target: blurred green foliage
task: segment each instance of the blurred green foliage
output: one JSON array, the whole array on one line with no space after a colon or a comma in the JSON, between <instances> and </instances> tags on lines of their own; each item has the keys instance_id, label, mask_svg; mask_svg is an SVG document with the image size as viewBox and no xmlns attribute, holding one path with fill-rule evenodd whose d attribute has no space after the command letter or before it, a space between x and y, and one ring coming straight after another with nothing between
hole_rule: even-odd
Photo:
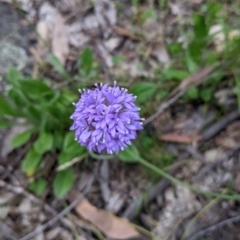
<instances>
[{"instance_id":1,"label":"blurred green foliage","mask_svg":"<svg viewBox=\"0 0 240 240\"><path fill-rule=\"evenodd\" d=\"M28 189L39 195L43 193L48 184L48 180L37 174L44 166L44 160L49 154L56 157L56 165L61 166L71 161L75 158L86 155L87 150L75 142L73 132L68 132L71 125L70 116L73 110L72 102L77 101L78 97L76 89L86 87L98 81L104 81L101 72L100 64L95 59L91 48L87 47L82 52L77 61L77 73L73 76L65 69L54 55L49 55L48 62L60 77L67 80L62 84L57 84L44 77L34 79L24 76L17 70L13 68L9 69L7 77L10 87L4 96L0 96L0 128L8 127L16 123L12 121L17 117L25 120L24 124L28 126L27 130L15 136L10 144L14 148L18 148L30 142L30 147L21 164L22 171L31 179ZM240 36L229 37L234 29L229 22L229 15L221 4L216 1L209 1L201 6L200 10L193 13L182 25L176 26L176 32L187 41L186 46L176 40L168 42L166 47L171 56L172 61L170 65L164 68L157 66L152 68L153 78L136 78L130 87L130 91L137 96L137 104L142 108L141 113L146 116L150 116L174 88L197 70L210 65L217 64L222 65L200 86L191 86L181 100L188 104L197 100L204 104L209 105L214 103L214 92L227 84L236 86L239 106L240 108L240 83L239 76ZM119 154L119 158L125 162L137 162L140 155L161 168L168 166L174 161L174 154L169 153L157 137L157 131L149 134L146 128L140 135L135 144ZM53 191L56 197L61 198L70 190L74 182L74 176L73 167L68 167L56 173L53 182ZM154 8L141 8L141 1L132 0L132 3L138 10L132 21L141 26L149 19L154 19L158 18ZM223 35L222 50L216 51L216 37L218 33L210 34L211 27L216 24L222 27L221 34ZM115 66L125 61L125 55L117 54L112 58ZM140 50L135 54L140 54L147 62L145 44L144 40L142 52ZM158 0L159 9L164 9L168 7L165 0ZM125 75L120 80L119 84L126 83ZM121 2L117 2L119 12L122 8ZM71 89L74 84L74 90Z\"/></svg>"}]
</instances>

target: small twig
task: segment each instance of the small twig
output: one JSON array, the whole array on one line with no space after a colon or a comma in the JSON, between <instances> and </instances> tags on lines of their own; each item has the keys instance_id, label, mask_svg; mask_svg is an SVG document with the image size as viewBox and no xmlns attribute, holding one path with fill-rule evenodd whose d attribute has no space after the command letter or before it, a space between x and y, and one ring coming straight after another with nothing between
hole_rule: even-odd
<instances>
[{"instance_id":1,"label":"small twig","mask_svg":"<svg viewBox=\"0 0 240 240\"><path fill-rule=\"evenodd\" d=\"M181 90L181 91L176 94L176 95L169 99L165 102L162 103L156 112L144 121L143 125L146 125L157 118L159 116L168 108L182 96L185 92L185 90Z\"/></svg>"},{"instance_id":2,"label":"small twig","mask_svg":"<svg viewBox=\"0 0 240 240\"><path fill-rule=\"evenodd\" d=\"M93 181L89 181L86 187L82 193L82 194L77 197L71 204L56 216L49 221L43 225L39 227L22 238L18 240L28 240L43 232L43 231L51 226L57 222L63 217L67 214L73 209L83 200L84 196L88 193L91 188L94 179L91 180Z\"/></svg>"},{"instance_id":3,"label":"small twig","mask_svg":"<svg viewBox=\"0 0 240 240\"><path fill-rule=\"evenodd\" d=\"M195 234L194 234L188 238L186 239L189 240L196 240L200 238L208 233L215 231L218 229L230 224L232 224L232 223L240 221L240 216L235 216L237 217L230 218L226 220L220 222L208 228L202 230Z\"/></svg>"},{"instance_id":4,"label":"small twig","mask_svg":"<svg viewBox=\"0 0 240 240\"><path fill-rule=\"evenodd\" d=\"M214 137L220 132L224 129L232 122L240 118L240 114L239 110L234 110L236 111L231 112L227 115L222 118L216 123L212 125L209 129L205 131L200 142L200 145L204 142L209 140Z\"/></svg>"},{"instance_id":5,"label":"small twig","mask_svg":"<svg viewBox=\"0 0 240 240\"><path fill-rule=\"evenodd\" d=\"M170 98L163 102L158 109L153 115L146 119L146 120L144 123L144 125L146 125L155 119L159 116L168 108L174 103L182 96L185 94L191 84L193 84L197 85L203 82L203 81L206 77L213 69L215 67L206 67L196 72L192 75L183 81L179 85L171 94L170 92Z\"/></svg>"},{"instance_id":6,"label":"small twig","mask_svg":"<svg viewBox=\"0 0 240 240\"><path fill-rule=\"evenodd\" d=\"M5 182L6 181L0 180L0 187L2 187L8 190L17 194L21 194L32 201L40 205L41 206L43 206L45 210L53 215L57 214L56 213L55 210L53 210L50 206L46 204L42 201L36 197L32 194L28 192L23 188L20 186L14 186Z\"/></svg>"}]
</instances>

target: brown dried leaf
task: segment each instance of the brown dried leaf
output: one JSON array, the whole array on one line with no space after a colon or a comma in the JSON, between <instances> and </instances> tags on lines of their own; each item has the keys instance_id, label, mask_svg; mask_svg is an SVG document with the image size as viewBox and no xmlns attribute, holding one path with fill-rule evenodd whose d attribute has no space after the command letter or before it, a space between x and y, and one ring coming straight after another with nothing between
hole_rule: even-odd
<instances>
[{"instance_id":1,"label":"brown dried leaf","mask_svg":"<svg viewBox=\"0 0 240 240\"><path fill-rule=\"evenodd\" d=\"M114 26L113 28L116 32L118 34L122 36L127 37L135 41L139 41L140 39L135 35L127 29L119 26Z\"/></svg>"},{"instance_id":2,"label":"brown dried leaf","mask_svg":"<svg viewBox=\"0 0 240 240\"><path fill-rule=\"evenodd\" d=\"M126 219L116 217L115 215L111 214L106 211L97 209L96 207L92 205L85 199L76 207L76 209L77 213L82 217L89 221L107 236L110 238L117 239L127 239L134 238L139 236L139 234L131 225Z\"/></svg>"},{"instance_id":3,"label":"brown dried leaf","mask_svg":"<svg viewBox=\"0 0 240 240\"><path fill-rule=\"evenodd\" d=\"M168 133L170 134L161 135L159 138L164 141L172 142L183 143L187 143L196 142L200 140L201 140L202 136L198 135L183 135L176 133Z\"/></svg>"},{"instance_id":4,"label":"brown dried leaf","mask_svg":"<svg viewBox=\"0 0 240 240\"><path fill-rule=\"evenodd\" d=\"M50 27L49 23L43 20L40 20L37 24L36 30L38 34L38 41L37 48L36 52L32 47L31 51L35 59L38 63L42 62L42 58L45 58L49 52L50 34Z\"/></svg>"},{"instance_id":5,"label":"brown dried leaf","mask_svg":"<svg viewBox=\"0 0 240 240\"><path fill-rule=\"evenodd\" d=\"M69 52L69 46L68 42L66 26L65 26L63 17L59 14L58 14L55 19L55 22L53 30L52 49L54 55L59 59L63 66L65 63L65 61Z\"/></svg>"},{"instance_id":6,"label":"brown dried leaf","mask_svg":"<svg viewBox=\"0 0 240 240\"><path fill-rule=\"evenodd\" d=\"M158 61L162 63L166 63L166 64L170 62L170 57L166 48L164 41L161 39L156 40L158 41L153 42L152 46L152 50L151 54L158 59Z\"/></svg>"}]
</instances>

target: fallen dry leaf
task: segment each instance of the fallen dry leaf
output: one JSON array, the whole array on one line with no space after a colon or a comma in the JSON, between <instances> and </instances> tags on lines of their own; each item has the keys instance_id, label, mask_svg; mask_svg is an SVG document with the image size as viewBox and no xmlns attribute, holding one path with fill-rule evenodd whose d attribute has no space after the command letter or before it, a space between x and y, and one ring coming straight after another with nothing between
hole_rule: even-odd
<instances>
[{"instance_id":1,"label":"fallen dry leaf","mask_svg":"<svg viewBox=\"0 0 240 240\"><path fill-rule=\"evenodd\" d=\"M127 29L119 26L114 26L113 28L116 32L118 34L122 36L130 38L132 40L137 41L141 40L139 38Z\"/></svg>"},{"instance_id":2,"label":"fallen dry leaf","mask_svg":"<svg viewBox=\"0 0 240 240\"><path fill-rule=\"evenodd\" d=\"M58 14L55 19L54 28L53 27L52 46L52 51L55 56L59 59L63 66L65 63L65 61L69 52L69 46L68 42L66 26L65 26L63 17L59 14Z\"/></svg>"},{"instance_id":3,"label":"fallen dry leaf","mask_svg":"<svg viewBox=\"0 0 240 240\"><path fill-rule=\"evenodd\" d=\"M156 41L152 43L152 49L151 54L155 57L156 57L159 62L164 63L169 63L170 61L170 57L166 48L164 41L161 39L160 39L156 40Z\"/></svg>"},{"instance_id":4,"label":"fallen dry leaf","mask_svg":"<svg viewBox=\"0 0 240 240\"><path fill-rule=\"evenodd\" d=\"M49 48L51 46L53 54L58 58L63 66L64 64L69 52L69 45L67 28L65 22L63 18L59 12L54 6L47 2L46 2L41 5L39 11L39 18L40 20L37 27L37 30L40 38L37 49L38 49L38 54L43 57L47 57Z\"/></svg>"},{"instance_id":5,"label":"fallen dry leaf","mask_svg":"<svg viewBox=\"0 0 240 240\"><path fill-rule=\"evenodd\" d=\"M42 62L42 58L45 58L47 55L49 51L49 45L48 47L50 40L50 28L49 23L43 20L40 20L37 24L36 30L38 34L38 42L36 52L32 47L31 51L36 61L40 63Z\"/></svg>"},{"instance_id":6,"label":"fallen dry leaf","mask_svg":"<svg viewBox=\"0 0 240 240\"><path fill-rule=\"evenodd\" d=\"M85 199L76 207L76 209L77 213L82 217L90 222L95 226L107 236L110 238L117 239L127 239L139 237L139 234L131 225L126 219L120 218L106 211L97 209L96 207L92 205Z\"/></svg>"},{"instance_id":7,"label":"fallen dry leaf","mask_svg":"<svg viewBox=\"0 0 240 240\"><path fill-rule=\"evenodd\" d=\"M176 133L168 133L170 134L165 134L160 136L159 138L164 141L172 142L183 143L187 143L196 142L200 140L201 140L202 136L198 135L184 135Z\"/></svg>"}]
</instances>

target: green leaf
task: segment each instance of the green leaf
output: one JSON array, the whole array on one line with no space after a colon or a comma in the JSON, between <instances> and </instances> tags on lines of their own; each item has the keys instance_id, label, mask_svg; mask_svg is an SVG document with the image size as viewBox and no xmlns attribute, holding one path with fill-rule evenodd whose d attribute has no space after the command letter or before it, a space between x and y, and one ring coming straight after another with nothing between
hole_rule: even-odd
<instances>
[{"instance_id":1,"label":"green leaf","mask_svg":"<svg viewBox=\"0 0 240 240\"><path fill-rule=\"evenodd\" d=\"M41 96L50 95L50 96L54 96L55 92L41 80L35 80L32 79L28 80L23 80L19 81L20 87L22 91L25 95L38 100L39 101L41 101Z\"/></svg>"},{"instance_id":2,"label":"green leaf","mask_svg":"<svg viewBox=\"0 0 240 240\"><path fill-rule=\"evenodd\" d=\"M3 120L0 120L0 129L3 129L9 127L11 124L10 123Z\"/></svg>"},{"instance_id":3,"label":"green leaf","mask_svg":"<svg viewBox=\"0 0 240 240\"><path fill-rule=\"evenodd\" d=\"M210 101L212 98L213 94L212 93L212 89L210 88L208 89L204 89L200 91L200 97L201 97L203 101L207 102L211 102Z\"/></svg>"},{"instance_id":4,"label":"green leaf","mask_svg":"<svg viewBox=\"0 0 240 240\"><path fill-rule=\"evenodd\" d=\"M11 116L16 116L16 111L14 111L14 110L7 100L1 96L0 97L0 114Z\"/></svg>"},{"instance_id":5,"label":"green leaf","mask_svg":"<svg viewBox=\"0 0 240 240\"><path fill-rule=\"evenodd\" d=\"M37 180L28 184L28 189L37 195L39 195L40 196L45 190L47 186L47 181L45 179L41 178Z\"/></svg>"},{"instance_id":6,"label":"green leaf","mask_svg":"<svg viewBox=\"0 0 240 240\"><path fill-rule=\"evenodd\" d=\"M83 70L87 76L89 74L92 68L93 62L93 56L92 49L88 47L86 47L81 54L80 57L81 67L80 65L81 70Z\"/></svg>"},{"instance_id":7,"label":"green leaf","mask_svg":"<svg viewBox=\"0 0 240 240\"><path fill-rule=\"evenodd\" d=\"M56 72L60 73L58 74L60 75L67 78L67 79L71 78L67 71L65 69L62 65L58 58L52 54L49 54L48 58L48 62L52 65Z\"/></svg>"},{"instance_id":8,"label":"green leaf","mask_svg":"<svg viewBox=\"0 0 240 240\"><path fill-rule=\"evenodd\" d=\"M119 55L121 54L114 56L113 55L112 60L114 65L117 65L125 60L125 56L123 55Z\"/></svg>"},{"instance_id":9,"label":"green leaf","mask_svg":"<svg viewBox=\"0 0 240 240\"><path fill-rule=\"evenodd\" d=\"M133 145L130 146L126 149L125 150L120 152L118 155L118 156L122 161L131 163L138 162L138 161L140 158L139 152L138 152L137 148Z\"/></svg>"},{"instance_id":10,"label":"green leaf","mask_svg":"<svg viewBox=\"0 0 240 240\"><path fill-rule=\"evenodd\" d=\"M164 69L162 72L162 73L166 79L170 80L174 79L178 80L182 80L188 77L189 76L189 72L181 70L169 68L168 69Z\"/></svg>"},{"instance_id":11,"label":"green leaf","mask_svg":"<svg viewBox=\"0 0 240 240\"><path fill-rule=\"evenodd\" d=\"M137 83L131 88L131 92L137 96L137 103L142 103L149 99L153 97L157 89L156 84L152 83L144 82L140 82L142 83Z\"/></svg>"},{"instance_id":12,"label":"green leaf","mask_svg":"<svg viewBox=\"0 0 240 240\"><path fill-rule=\"evenodd\" d=\"M149 8L145 10L141 13L140 17L140 21L143 22L144 22L148 19L156 19L156 14L154 9L150 8Z\"/></svg>"},{"instance_id":13,"label":"green leaf","mask_svg":"<svg viewBox=\"0 0 240 240\"><path fill-rule=\"evenodd\" d=\"M78 142L74 140L75 137L73 132L68 132L65 137L64 140L63 147L63 151L69 153L71 153L78 156L83 154L86 153L86 148L79 145L79 143L76 143Z\"/></svg>"},{"instance_id":14,"label":"green leaf","mask_svg":"<svg viewBox=\"0 0 240 240\"><path fill-rule=\"evenodd\" d=\"M28 113L26 113L29 120L36 125L38 125L38 127L41 123L43 115L42 116L41 110L37 108L32 106L31 104L30 106L26 107L26 112Z\"/></svg>"},{"instance_id":15,"label":"green leaf","mask_svg":"<svg viewBox=\"0 0 240 240\"><path fill-rule=\"evenodd\" d=\"M34 174L38 169L42 159L42 155L37 152L32 148L33 149L30 149L23 160L21 164L21 168L24 173L26 173L27 176L33 176Z\"/></svg>"},{"instance_id":16,"label":"green leaf","mask_svg":"<svg viewBox=\"0 0 240 240\"><path fill-rule=\"evenodd\" d=\"M188 98L193 99L197 99L199 96L199 92L197 88L198 87L193 86L191 87L190 87L186 93Z\"/></svg>"},{"instance_id":17,"label":"green leaf","mask_svg":"<svg viewBox=\"0 0 240 240\"><path fill-rule=\"evenodd\" d=\"M60 97L58 101L67 106L67 105L72 104L72 102L78 101L76 100L79 98L77 94L67 89L63 89L61 93Z\"/></svg>"},{"instance_id":18,"label":"green leaf","mask_svg":"<svg viewBox=\"0 0 240 240\"><path fill-rule=\"evenodd\" d=\"M33 131L32 129L29 129L25 131L16 135L12 140L11 143L12 148L17 148L27 143L30 139Z\"/></svg>"},{"instance_id":19,"label":"green leaf","mask_svg":"<svg viewBox=\"0 0 240 240\"><path fill-rule=\"evenodd\" d=\"M58 199L62 198L66 195L73 185L73 169L70 167L62 171L58 172L53 182L53 188L54 194Z\"/></svg>"},{"instance_id":20,"label":"green leaf","mask_svg":"<svg viewBox=\"0 0 240 240\"><path fill-rule=\"evenodd\" d=\"M57 131L57 132L54 133L54 139L53 148L56 149L62 149L63 142L64 138L63 140L63 136L62 132Z\"/></svg>"},{"instance_id":21,"label":"green leaf","mask_svg":"<svg viewBox=\"0 0 240 240\"><path fill-rule=\"evenodd\" d=\"M73 155L66 152L61 152L58 156L58 164L61 165L72 160L73 159L71 155Z\"/></svg>"},{"instance_id":22,"label":"green leaf","mask_svg":"<svg viewBox=\"0 0 240 240\"><path fill-rule=\"evenodd\" d=\"M42 155L42 154L46 153L46 152L51 150L53 146L53 141L54 139L52 134L45 132L41 132L38 138L35 142L33 146L36 152Z\"/></svg>"},{"instance_id":23,"label":"green leaf","mask_svg":"<svg viewBox=\"0 0 240 240\"><path fill-rule=\"evenodd\" d=\"M194 20L194 34L196 39L201 40L206 38L208 34L208 31L205 20L205 16L197 14L194 14L193 18Z\"/></svg>"},{"instance_id":24,"label":"green leaf","mask_svg":"<svg viewBox=\"0 0 240 240\"><path fill-rule=\"evenodd\" d=\"M15 88L11 88L8 92L8 95L9 97L15 105L16 106L21 106L22 108L26 106L24 105L28 105L31 104L31 100L30 102L22 92L21 89L19 92L19 87Z\"/></svg>"},{"instance_id":25,"label":"green leaf","mask_svg":"<svg viewBox=\"0 0 240 240\"><path fill-rule=\"evenodd\" d=\"M17 87L18 85L19 87L19 82L18 84L19 80L25 79L24 78L24 77L20 71L19 71L15 68L9 68L7 75L7 79L12 85Z\"/></svg>"},{"instance_id":26,"label":"green leaf","mask_svg":"<svg viewBox=\"0 0 240 240\"><path fill-rule=\"evenodd\" d=\"M197 68L197 64L192 57L189 51L190 50L187 50L185 58L186 65L190 73L191 73L195 72Z\"/></svg>"}]
</instances>

